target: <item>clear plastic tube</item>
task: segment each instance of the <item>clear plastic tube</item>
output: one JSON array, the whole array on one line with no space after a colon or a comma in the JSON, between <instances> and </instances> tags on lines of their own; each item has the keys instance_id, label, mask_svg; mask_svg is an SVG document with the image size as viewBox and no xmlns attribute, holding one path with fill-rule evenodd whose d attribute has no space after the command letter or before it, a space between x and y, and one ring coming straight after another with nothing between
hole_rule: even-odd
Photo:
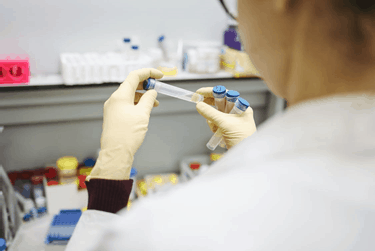
<instances>
[{"instance_id":1,"label":"clear plastic tube","mask_svg":"<svg viewBox=\"0 0 375 251\"><path fill-rule=\"evenodd\" d=\"M159 93L173 97L190 102L197 103L203 101L204 97L204 96L184 89L167 84L156 80L151 78L148 79L143 82L143 89L146 90L153 89Z\"/></svg>"},{"instance_id":2,"label":"clear plastic tube","mask_svg":"<svg viewBox=\"0 0 375 251\"><path fill-rule=\"evenodd\" d=\"M246 110L249 106L249 103L245 100L241 98L238 98L233 108L230 112L229 114L241 114L246 111ZM222 132L219 128L209 141L206 146L212 151L216 149L216 148L220 143L222 139Z\"/></svg>"},{"instance_id":3,"label":"clear plastic tube","mask_svg":"<svg viewBox=\"0 0 375 251\"><path fill-rule=\"evenodd\" d=\"M226 98L226 103L224 112L226 113L230 113L232 110L237 99L240 95L239 92L231 90L230 90L226 93L225 100Z\"/></svg>"},{"instance_id":4,"label":"clear plastic tube","mask_svg":"<svg viewBox=\"0 0 375 251\"><path fill-rule=\"evenodd\" d=\"M227 92L225 96L225 108L223 112L228 113L230 113L234 106L234 105L238 98L240 94L236 91L231 90ZM226 145L224 140L222 137L220 144L219 142L220 147L225 148L226 148Z\"/></svg>"},{"instance_id":5,"label":"clear plastic tube","mask_svg":"<svg viewBox=\"0 0 375 251\"><path fill-rule=\"evenodd\" d=\"M224 112L225 108L225 99L226 89L224 86L218 85L213 88L213 95L215 104L215 108L220 111L223 112Z\"/></svg>"}]
</instances>

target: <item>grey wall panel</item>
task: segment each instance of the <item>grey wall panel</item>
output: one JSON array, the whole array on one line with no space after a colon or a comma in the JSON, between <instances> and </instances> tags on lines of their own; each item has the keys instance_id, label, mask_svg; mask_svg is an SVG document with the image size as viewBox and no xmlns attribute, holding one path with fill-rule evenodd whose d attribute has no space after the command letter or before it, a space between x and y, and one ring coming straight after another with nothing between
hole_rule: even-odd
<instances>
[{"instance_id":1,"label":"grey wall panel","mask_svg":"<svg viewBox=\"0 0 375 251\"><path fill-rule=\"evenodd\" d=\"M103 112L103 104L118 87L104 87L89 88L35 91L5 92L0 93L0 125L14 125L57 122L95 119L101 119ZM236 81L228 80L223 82L221 81L211 82L199 81L185 82L181 84L170 83L176 86L193 91L206 86L212 86L219 83L224 85L229 89L234 89L239 91L242 97L247 98L252 107L261 107L266 105L267 99L266 94L267 88L262 81L258 80ZM177 113L196 112L194 103L190 103L159 94L158 99L161 105L152 112L153 115L171 113Z\"/></svg>"}]
</instances>

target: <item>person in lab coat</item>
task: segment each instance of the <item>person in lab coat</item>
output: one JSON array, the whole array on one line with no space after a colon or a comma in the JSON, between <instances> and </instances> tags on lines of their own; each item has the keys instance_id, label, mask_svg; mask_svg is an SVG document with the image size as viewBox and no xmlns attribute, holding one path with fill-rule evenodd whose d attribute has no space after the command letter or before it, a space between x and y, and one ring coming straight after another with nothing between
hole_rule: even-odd
<instances>
[{"instance_id":1,"label":"person in lab coat","mask_svg":"<svg viewBox=\"0 0 375 251\"><path fill-rule=\"evenodd\" d=\"M205 102L197 103L197 110L209 123L212 131L221 128L229 150L222 159L214 163L206 173L187 183L179 185L175 190L163 193L138 201L130 211L122 210L126 206L132 184L129 175L135 153L142 143L147 131L151 108L158 105L155 91L151 90L140 96L134 92L145 78L162 78L162 73L151 68L133 71L104 104L104 117L99 158L87 182L89 197L88 211L84 211L66 250L153 250L157 251L204 250L268 250L272 251L309 250L329 251L336 250L375 250L375 244L375 29L374 0L238 0L238 20L243 43L254 64L273 93L287 100L289 106L285 112L270 119L256 130L251 108L242 116L225 114L212 108L211 88L203 88L197 91L205 95Z\"/></svg>"}]
</instances>

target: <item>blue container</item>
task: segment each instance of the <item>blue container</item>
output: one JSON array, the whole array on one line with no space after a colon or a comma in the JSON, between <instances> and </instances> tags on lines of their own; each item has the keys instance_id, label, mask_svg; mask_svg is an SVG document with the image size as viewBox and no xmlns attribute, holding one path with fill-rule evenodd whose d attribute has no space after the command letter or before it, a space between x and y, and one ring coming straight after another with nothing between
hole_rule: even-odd
<instances>
[{"instance_id":1,"label":"blue container","mask_svg":"<svg viewBox=\"0 0 375 251\"><path fill-rule=\"evenodd\" d=\"M61 210L59 214L54 216L53 220L50 227L49 231L45 240L45 243L48 244L53 243L51 242L66 243L70 239L75 228L82 214L81 210L77 209L79 210Z\"/></svg>"},{"instance_id":2,"label":"blue container","mask_svg":"<svg viewBox=\"0 0 375 251\"><path fill-rule=\"evenodd\" d=\"M2 238L0 238L0 251L4 251L6 248L6 240Z\"/></svg>"},{"instance_id":3,"label":"blue container","mask_svg":"<svg viewBox=\"0 0 375 251\"><path fill-rule=\"evenodd\" d=\"M224 33L224 45L228 46L230 48L237 50L242 51L242 46L239 35L235 26L229 26L227 30Z\"/></svg>"}]
</instances>

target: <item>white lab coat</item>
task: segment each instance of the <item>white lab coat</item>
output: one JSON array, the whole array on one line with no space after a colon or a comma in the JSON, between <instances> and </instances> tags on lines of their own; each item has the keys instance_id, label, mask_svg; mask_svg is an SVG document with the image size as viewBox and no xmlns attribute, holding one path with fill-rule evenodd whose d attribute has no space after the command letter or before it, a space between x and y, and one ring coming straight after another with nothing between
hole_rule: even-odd
<instances>
[{"instance_id":1,"label":"white lab coat","mask_svg":"<svg viewBox=\"0 0 375 251\"><path fill-rule=\"evenodd\" d=\"M336 96L303 103L268 121L259 128L258 132L234 147L205 174L186 184L181 184L178 189L141 200L129 211L122 210L117 214L113 214L91 210L84 212L68 245L67 250L150 250L155 251L228 250L285 251L296 250L313 251L354 250L358 251L375 250L375 96L364 97Z\"/></svg>"}]
</instances>

